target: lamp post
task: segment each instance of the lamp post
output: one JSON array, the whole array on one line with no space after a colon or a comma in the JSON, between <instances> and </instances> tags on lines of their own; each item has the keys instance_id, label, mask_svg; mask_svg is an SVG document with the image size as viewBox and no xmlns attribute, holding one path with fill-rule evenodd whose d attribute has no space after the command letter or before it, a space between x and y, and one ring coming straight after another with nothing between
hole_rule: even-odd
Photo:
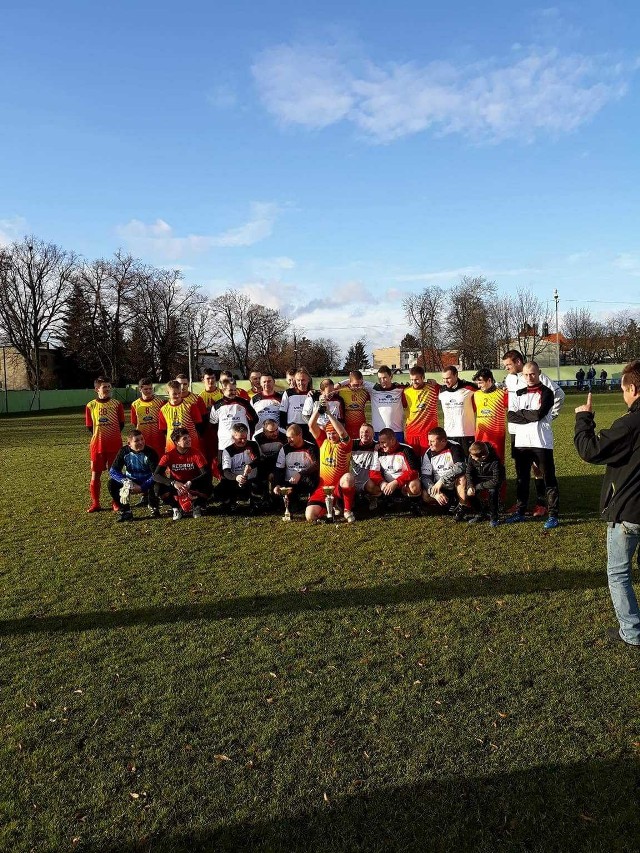
<instances>
[{"instance_id":1,"label":"lamp post","mask_svg":"<svg viewBox=\"0 0 640 853\"><path fill-rule=\"evenodd\" d=\"M558 310L559 296L557 288L554 290L555 312L555 328L556 334L557 354L557 376L558 382L560 379L560 348L559 331Z\"/></svg>"}]
</instances>

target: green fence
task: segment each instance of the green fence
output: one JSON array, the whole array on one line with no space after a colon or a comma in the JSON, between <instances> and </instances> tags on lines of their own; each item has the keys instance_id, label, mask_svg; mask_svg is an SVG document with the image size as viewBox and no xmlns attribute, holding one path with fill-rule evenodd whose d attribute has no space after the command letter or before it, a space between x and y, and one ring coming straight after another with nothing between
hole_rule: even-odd
<instances>
[{"instance_id":1,"label":"green fence","mask_svg":"<svg viewBox=\"0 0 640 853\"><path fill-rule=\"evenodd\" d=\"M31 391L26 390L18 391L0 391L0 414L16 414L61 409L76 409L81 410L95 395L94 389L72 389L68 390L42 390L35 394ZM137 389L133 387L113 389L113 396L124 403L132 402L137 395Z\"/></svg>"}]
</instances>

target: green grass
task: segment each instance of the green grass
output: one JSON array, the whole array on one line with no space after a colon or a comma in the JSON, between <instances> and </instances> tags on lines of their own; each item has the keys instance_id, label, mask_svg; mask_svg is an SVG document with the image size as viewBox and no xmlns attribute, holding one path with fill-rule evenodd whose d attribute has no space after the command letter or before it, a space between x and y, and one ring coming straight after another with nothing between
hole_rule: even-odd
<instances>
[{"instance_id":1,"label":"green grass","mask_svg":"<svg viewBox=\"0 0 640 853\"><path fill-rule=\"evenodd\" d=\"M146 521L119 526L110 512L88 517L86 437L79 414L0 420L2 456L0 503L2 606L0 659L2 730L0 849L10 851L192 851L196 850L427 851L637 851L640 847L638 800L638 654L605 643L604 630L615 623L606 586L604 528L596 512L601 470L581 463L572 448L572 405L556 423L562 527L545 536L539 523L478 530L443 519L396 516L328 527L281 523L278 517ZM622 411L619 395L596 399L598 426L605 426Z\"/></svg>"}]
</instances>

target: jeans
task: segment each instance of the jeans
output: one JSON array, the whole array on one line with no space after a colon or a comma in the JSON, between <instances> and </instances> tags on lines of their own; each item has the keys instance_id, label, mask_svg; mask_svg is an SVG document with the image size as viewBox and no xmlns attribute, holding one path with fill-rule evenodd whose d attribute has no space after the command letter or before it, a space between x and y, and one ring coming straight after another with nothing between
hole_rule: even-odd
<instances>
[{"instance_id":1,"label":"jeans","mask_svg":"<svg viewBox=\"0 0 640 853\"><path fill-rule=\"evenodd\" d=\"M640 645L640 612L631 579L633 557L640 543L640 524L624 522L607 524L607 571L609 588L614 609L620 625L620 635L629 644Z\"/></svg>"}]
</instances>

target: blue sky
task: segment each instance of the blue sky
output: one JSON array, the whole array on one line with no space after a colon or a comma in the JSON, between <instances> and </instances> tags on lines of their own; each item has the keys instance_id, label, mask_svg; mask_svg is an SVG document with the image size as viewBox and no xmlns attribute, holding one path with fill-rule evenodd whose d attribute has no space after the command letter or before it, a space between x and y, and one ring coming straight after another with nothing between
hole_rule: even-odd
<instances>
[{"instance_id":1,"label":"blue sky","mask_svg":"<svg viewBox=\"0 0 640 853\"><path fill-rule=\"evenodd\" d=\"M256 301L288 311L300 330L336 338L344 348L363 334L372 346L397 343L404 331L401 298L431 282L448 287L463 274L486 275L504 292L528 286L550 301L557 286L561 309L585 305L595 313L640 309L639 150L640 20L635 3L584 1L553 6L522 2L322 2L110 2L4 2L0 62L0 242L32 233L89 257L107 256L121 246L149 263L181 267L185 277L213 296L231 286L245 291Z\"/></svg>"}]
</instances>

